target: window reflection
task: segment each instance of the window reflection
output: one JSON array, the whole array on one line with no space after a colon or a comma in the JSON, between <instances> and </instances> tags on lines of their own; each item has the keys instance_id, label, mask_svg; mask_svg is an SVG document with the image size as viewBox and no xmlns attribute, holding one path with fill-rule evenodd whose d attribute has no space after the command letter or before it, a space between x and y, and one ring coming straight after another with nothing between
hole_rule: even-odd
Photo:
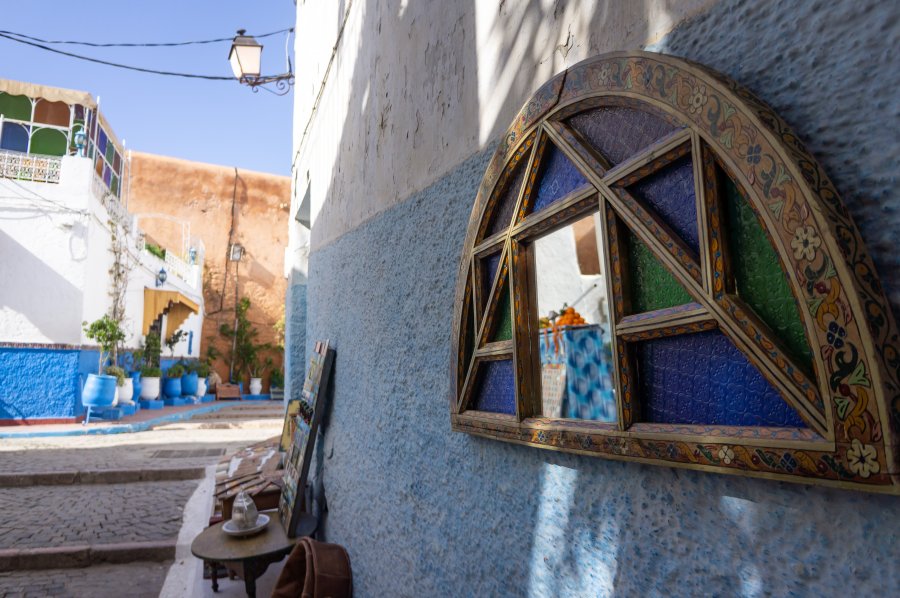
<instances>
[{"instance_id":1,"label":"window reflection","mask_svg":"<svg viewBox=\"0 0 900 598\"><path fill-rule=\"evenodd\" d=\"M535 273L539 322L539 344L541 367L541 393L542 415L546 417L582 419L606 422L616 422L616 407L612 374L613 368L609 319L609 302L602 267L604 257L600 234L600 213L585 217L534 242Z\"/></svg>"}]
</instances>

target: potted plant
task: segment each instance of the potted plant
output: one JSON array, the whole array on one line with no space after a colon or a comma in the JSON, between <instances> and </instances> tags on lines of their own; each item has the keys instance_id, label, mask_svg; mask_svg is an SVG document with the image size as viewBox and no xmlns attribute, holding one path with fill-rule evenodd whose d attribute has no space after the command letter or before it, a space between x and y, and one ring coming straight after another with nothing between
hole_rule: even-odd
<instances>
[{"instance_id":1,"label":"potted plant","mask_svg":"<svg viewBox=\"0 0 900 598\"><path fill-rule=\"evenodd\" d=\"M163 389L164 394L168 399L172 399L180 398L182 391L181 378L184 373L184 368L179 364L175 364L168 369Z\"/></svg>"},{"instance_id":2,"label":"potted plant","mask_svg":"<svg viewBox=\"0 0 900 598\"><path fill-rule=\"evenodd\" d=\"M103 317L91 323L83 322L83 329L86 337L100 344L98 374L89 374L82 393L82 402L88 409L88 422L91 407L113 406L116 396L117 380L115 376L103 374L103 367L118 342L124 340L125 336L117 322L108 315L104 315Z\"/></svg>"},{"instance_id":3,"label":"potted plant","mask_svg":"<svg viewBox=\"0 0 900 598\"><path fill-rule=\"evenodd\" d=\"M184 369L184 373L181 378L182 396L195 397L199 395L199 382L196 362L187 362L182 364Z\"/></svg>"},{"instance_id":4,"label":"potted plant","mask_svg":"<svg viewBox=\"0 0 900 598\"><path fill-rule=\"evenodd\" d=\"M117 380L116 397L112 405L123 404L132 405L133 389L131 377L126 377L124 369L118 366L107 366L104 371L108 375L114 376Z\"/></svg>"},{"instance_id":5,"label":"potted plant","mask_svg":"<svg viewBox=\"0 0 900 598\"><path fill-rule=\"evenodd\" d=\"M274 369L271 374L269 383L270 385L270 395L272 400L283 400L284 376L283 372L279 369Z\"/></svg>"},{"instance_id":6,"label":"potted plant","mask_svg":"<svg viewBox=\"0 0 900 598\"><path fill-rule=\"evenodd\" d=\"M158 400L160 395L160 380L162 373L159 367L146 365L140 371L142 379L142 387L140 397L142 400L141 408L158 409L162 407L162 402Z\"/></svg>"},{"instance_id":7,"label":"potted plant","mask_svg":"<svg viewBox=\"0 0 900 598\"><path fill-rule=\"evenodd\" d=\"M210 371L210 366L205 363L199 363L197 366L196 371L198 378L198 385L197 394L201 400L206 396L208 388L207 381Z\"/></svg>"},{"instance_id":8,"label":"potted plant","mask_svg":"<svg viewBox=\"0 0 900 598\"><path fill-rule=\"evenodd\" d=\"M262 378L267 370L271 368L273 364L272 358L268 357L260 364L259 360L255 358L248 363L248 372L250 376L250 382L249 389L251 395L260 395L262 388Z\"/></svg>"},{"instance_id":9,"label":"potted plant","mask_svg":"<svg viewBox=\"0 0 900 598\"><path fill-rule=\"evenodd\" d=\"M136 349L131 354L131 368L127 375L132 379L133 395L139 398L141 397L142 384L141 381L141 370L144 364L144 351L141 349Z\"/></svg>"}]
</instances>

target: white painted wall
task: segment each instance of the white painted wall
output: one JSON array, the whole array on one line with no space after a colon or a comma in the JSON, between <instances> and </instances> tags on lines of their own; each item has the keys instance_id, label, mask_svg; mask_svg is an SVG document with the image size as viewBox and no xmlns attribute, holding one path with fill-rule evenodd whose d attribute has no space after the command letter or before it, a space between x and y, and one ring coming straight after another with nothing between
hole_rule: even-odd
<instances>
[{"instance_id":1,"label":"white painted wall","mask_svg":"<svg viewBox=\"0 0 900 598\"><path fill-rule=\"evenodd\" d=\"M522 104L551 76L587 57L606 52L635 49L657 40L679 22L712 4L716 0L608 0L563 3L546 0L526 3L500 0L371 3L360 0L308 1L298 3L295 46L297 70L294 127L294 199L291 213L296 214L309 175L313 229L311 247L313 251L430 184L503 133ZM327 80L322 84L346 12L347 18ZM304 241L297 234L290 240L294 248Z\"/></svg>"},{"instance_id":2,"label":"white painted wall","mask_svg":"<svg viewBox=\"0 0 900 598\"><path fill-rule=\"evenodd\" d=\"M63 158L60 184L26 182L0 178L0 342L79 344L94 344L83 335L82 322L98 319L108 312L111 300L109 294L109 270L112 265L110 219L108 212L91 190L93 172L90 159L70 156ZM138 250L134 237L127 239L133 264L126 293L126 346L134 348L140 345L143 310L143 291L145 287L155 288L156 275L164 264L152 255ZM171 275L163 288L180 292L201 306L201 315L189 317L181 328L194 332L193 351L188 355L186 340L176 346L176 356L200 356L203 299L200 284L191 285Z\"/></svg>"}]
</instances>

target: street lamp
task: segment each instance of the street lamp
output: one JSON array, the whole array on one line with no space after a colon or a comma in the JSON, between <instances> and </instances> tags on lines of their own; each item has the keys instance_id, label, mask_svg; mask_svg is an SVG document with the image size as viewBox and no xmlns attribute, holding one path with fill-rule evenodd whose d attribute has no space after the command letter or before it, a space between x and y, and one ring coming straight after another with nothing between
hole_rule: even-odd
<instances>
[{"instance_id":1,"label":"street lamp","mask_svg":"<svg viewBox=\"0 0 900 598\"><path fill-rule=\"evenodd\" d=\"M74 143L76 147L77 153L78 156L82 157L86 156L84 152L86 141L86 134L83 129L81 129L74 133Z\"/></svg>"},{"instance_id":2,"label":"street lamp","mask_svg":"<svg viewBox=\"0 0 900 598\"><path fill-rule=\"evenodd\" d=\"M156 277L156 287L160 287L164 285L167 279L167 273L163 267L159 272Z\"/></svg>"},{"instance_id":3,"label":"street lamp","mask_svg":"<svg viewBox=\"0 0 900 598\"><path fill-rule=\"evenodd\" d=\"M264 47L257 42L255 38L246 34L246 30L237 30L237 35L234 39L229 54L229 61L234 75L239 82L249 86L256 93L259 87L272 83L278 91L264 88L278 95L285 95L293 84L294 78L289 57L287 62L288 72L280 75L261 76L261 54Z\"/></svg>"}]
</instances>

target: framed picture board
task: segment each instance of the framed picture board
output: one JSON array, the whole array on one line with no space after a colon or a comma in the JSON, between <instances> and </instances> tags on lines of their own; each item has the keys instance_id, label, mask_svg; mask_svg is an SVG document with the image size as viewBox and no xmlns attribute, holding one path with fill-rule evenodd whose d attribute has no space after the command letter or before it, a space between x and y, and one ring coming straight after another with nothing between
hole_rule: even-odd
<instances>
[{"instance_id":1,"label":"framed picture board","mask_svg":"<svg viewBox=\"0 0 900 598\"><path fill-rule=\"evenodd\" d=\"M308 368L304 385L299 398L289 402L282 437L282 444L288 439L285 451L283 485L279 508L282 523L289 538L293 536L302 508L302 500L317 432L323 409L323 403L330 378L330 373L334 358L334 350L325 342L316 342Z\"/></svg>"}]
</instances>

